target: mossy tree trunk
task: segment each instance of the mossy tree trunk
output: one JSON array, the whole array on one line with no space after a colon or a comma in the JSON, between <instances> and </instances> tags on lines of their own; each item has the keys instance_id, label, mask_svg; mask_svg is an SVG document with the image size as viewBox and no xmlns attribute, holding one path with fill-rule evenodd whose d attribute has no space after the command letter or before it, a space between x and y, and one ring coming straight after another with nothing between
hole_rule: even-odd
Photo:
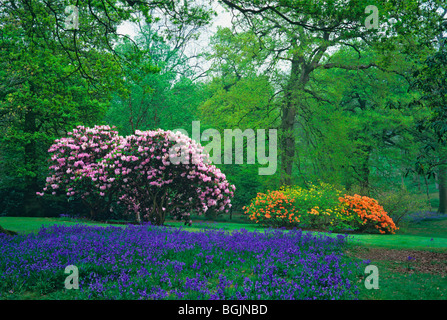
<instances>
[{"instance_id":1,"label":"mossy tree trunk","mask_svg":"<svg viewBox=\"0 0 447 320\"><path fill-rule=\"evenodd\" d=\"M438 176L439 190L438 188L439 196L439 202L438 213L443 213L444 215L447 211L447 165L443 165L439 166Z\"/></svg>"}]
</instances>

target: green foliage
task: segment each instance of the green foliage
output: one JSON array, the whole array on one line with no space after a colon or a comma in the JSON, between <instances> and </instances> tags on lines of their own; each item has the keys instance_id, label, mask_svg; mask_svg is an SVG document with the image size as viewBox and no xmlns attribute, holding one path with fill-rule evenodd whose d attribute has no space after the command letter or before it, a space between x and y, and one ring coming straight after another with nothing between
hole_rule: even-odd
<instances>
[{"instance_id":1,"label":"green foliage","mask_svg":"<svg viewBox=\"0 0 447 320\"><path fill-rule=\"evenodd\" d=\"M276 127L277 123L278 111L274 102L275 89L268 73L262 69L262 62L259 44L254 34L249 31L244 33L234 34L227 28L219 28L211 40L211 50L206 57L213 62L210 71L212 77L205 87L206 100L201 104L198 110L200 118L207 125L218 130L238 128L242 130L249 128L255 130Z\"/></svg>"},{"instance_id":2,"label":"green foliage","mask_svg":"<svg viewBox=\"0 0 447 320\"><path fill-rule=\"evenodd\" d=\"M389 191L380 193L375 197L395 223L398 227L400 224L400 222L404 220L406 216L412 213L418 212L423 210L427 205L426 200L419 198L412 194L406 189L401 188L396 191Z\"/></svg>"},{"instance_id":3,"label":"green foliage","mask_svg":"<svg viewBox=\"0 0 447 320\"><path fill-rule=\"evenodd\" d=\"M256 129L264 129L268 138L268 130L276 128L279 111L274 100L275 89L270 76L262 67L262 54L256 36L251 31L235 34L228 28L219 28L210 40L211 48L206 57L211 61L210 80L204 84L204 100L198 107L197 114L201 122L201 127L205 130L210 128L218 130L222 137L225 129L239 129L243 131L250 129L256 133ZM236 191L233 203L235 211L240 212L243 206L258 193L278 185L277 175L260 176L258 170L260 166L258 162L254 164L226 164L218 165L236 187ZM244 154L247 149L247 142L244 138ZM224 142L222 138L222 150L224 150ZM234 158L234 144L232 152ZM270 151L267 147L266 154Z\"/></svg>"},{"instance_id":4,"label":"green foliage","mask_svg":"<svg viewBox=\"0 0 447 320\"><path fill-rule=\"evenodd\" d=\"M61 211L80 211L82 206L60 202L36 202L34 195L46 175L46 151L53 140L78 124L89 126L102 121L117 126L121 134L126 135L138 130L190 128L192 121L201 120L202 129L214 128L222 133L224 129L279 129L278 174L271 176L258 176L259 165L217 165L237 187L233 210L238 211L260 192L278 189L281 184L307 186L309 182L319 180L367 195L379 195L399 222L411 208L419 207L411 196L397 191L408 173L441 178L441 191L445 183L440 165L446 162L447 152L442 140L447 133L446 88L445 4L442 0L393 2L382 0L371 3L365 0L347 3L336 1L280 1L273 7L270 1L226 0L220 2L232 11L232 28L219 28L210 38L209 51L198 54L198 58L207 57L210 69L206 71L186 56L185 49L190 40L198 39L200 28L209 23L215 14L211 6L203 2L174 1L76 0L79 11L79 30L67 30L64 23L66 2L54 0L18 0L0 2L0 214L55 215ZM136 22L141 29L134 39L118 36L117 27L125 20ZM376 5L379 10L379 30L365 28L366 5ZM444 204L446 195L439 190L440 200L431 198L432 205ZM205 74L209 77L198 81Z\"/></svg>"},{"instance_id":5,"label":"green foliage","mask_svg":"<svg viewBox=\"0 0 447 320\"><path fill-rule=\"evenodd\" d=\"M136 45L140 48L139 55L135 56L134 43L125 40L119 44L116 50L122 54L128 56L132 59L130 64L123 66L125 81L124 90L114 93L110 106L105 117L106 122L117 127L121 134L126 135L132 134L137 130L155 130L159 128L166 130L172 130L181 128L186 129L190 127L192 122L195 118L195 111L201 100L202 87L192 80L193 75L188 66L189 61L187 57L151 29L149 24L140 29L139 33L135 40Z\"/></svg>"},{"instance_id":6,"label":"green foliage","mask_svg":"<svg viewBox=\"0 0 447 320\"><path fill-rule=\"evenodd\" d=\"M415 79L413 86L422 92L422 96L419 102L424 104L431 110L431 117L427 118L421 125L427 128L435 131L439 139L443 139L446 134L447 130L445 123L447 116L445 109L445 107L447 100L447 68L445 67L447 63L447 47L445 44L446 39L443 39L439 51L434 53L426 59L423 66L414 73Z\"/></svg>"},{"instance_id":7,"label":"green foliage","mask_svg":"<svg viewBox=\"0 0 447 320\"><path fill-rule=\"evenodd\" d=\"M306 229L314 229L322 231L329 231L342 232L349 229L353 231L354 216L344 214L340 205L339 197L342 196L342 191L327 183L321 183L317 185L311 184L308 189L297 186L285 186L276 191L269 190L265 193L258 193L256 197L245 207L245 213L251 220L264 226L277 227L285 227L289 228L294 227Z\"/></svg>"},{"instance_id":8,"label":"green foliage","mask_svg":"<svg viewBox=\"0 0 447 320\"><path fill-rule=\"evenodd\" d=\"M70 41L71 33L59 33L57 18L43 2L37 1L19 2L16 6L2 5L0 12L0 71L0 155L0 179L2 183L0 187L4 193L22 194L23 199L14 199L2 198L7 203L16 202L14 214L39 215L43 212L41 205L49 205L36 200L35 195L46 174L46 151L53 140L62 133L79 123L92 124L103 117L111 89L119 88L120 78L117 63L110 52L104 49L105 43L95 42L95 47L79 38L75 49ZM78 60L73 60L73 51L90 45L91 50L79 53Z\"/></svg>"},{"instance_id":9,"label":"green foliage","mask_svg":"<svg viewBox=\"0 0 447 320\"><path fill-rule=\"evenodd\" d=\"M361 186L361 194L367 194L376 188L391 188L407 171L412 165L417 154L418 145L414 135L415 117L424 114L423 110L417 112L399 107L406 105L413 99L415 93L407 92L410 84L399 74L405 74L410 67L410 63L405 61L403 56L399 56L393 67L395 72L386 72L380 68L369 68L360 72L355 69L331 68L327 70L316 70L309 84L318 96L320 100L311 100L305 103L309 116L302 121L296 131L296 139L299 150L296 180L301 184L318 179L331 183L343 185L346 189L350 189L355 185ZM329 57L334 64L349 64L354 61L358 64L378 63L379 55L370 50L363 52L360 59L353 48L339 50ZM337 79L336 84L332 79Z\"/></svg>"},{"instance_id":10,"label":"green foliage","mask_svg":"<svg viewBox=\"0 0 447 320\"><path fill-rule=\"evenodd\" d=\"M208 23L213 13L209 7L183 3L174 5L173 1L163 1L152 4L137 4L132 6L124 0L100 1L76 1L79 21L78 29L69 29L66 24L66 2L33 0L29 1L20 0L12 2L2 1L0 7L0 175L2 194L22 194L22 199L2 199L1 207L7 207L16 214L38 215L43 213L42 206L49 208L47 203L36 201L35 195L45 176L46 151L53 140L78 124L89 126L100 122L103 118L110 102L112 92L118 95L125 95L127 89L123 84L123 71L127 65L140 65L139 71L143 73L153 73L154 69L151 63L140 64L143 50L139 51L138 47L129 45L126 52L121 52L114 47L118 40L117 27L125 20L137 21L142 17L135 13L142 13L147 22L161 20L152 16L162 12L166 14L163 21L170 25L181 23L183 32L192 33L190 28L195 28ZM179 95L189 92L188 81L183 79L174 94ZM164 36L175 39L179 29L175 26L165 30ZM158 89L166 90L170 77ZM142 74L128 74L133 81ZM185 114L178 109L173 115ZM166 104L172 103L174 99L170 99ZM178 105L181 98L176 96ZM17 205L11 206L12 201Z\"/></svg>"},{"instance_id":11,"label":"green foliage","mask_svg":"<svg viewBox=\"0 0 447 320\"><path fill-rule=\"evenodd\" d=\"M321 182L317 185L311 184L306 188L302 188L298 186L287 186L281 189L287 195L294 199L294 205L299 212L300 218L300 226L307 228L334 231L341 231L349 229L352 229L352 217L346 215L341 212L339 197L343 195L343 191L330 184Z\"/></svg>"}]
</instances>

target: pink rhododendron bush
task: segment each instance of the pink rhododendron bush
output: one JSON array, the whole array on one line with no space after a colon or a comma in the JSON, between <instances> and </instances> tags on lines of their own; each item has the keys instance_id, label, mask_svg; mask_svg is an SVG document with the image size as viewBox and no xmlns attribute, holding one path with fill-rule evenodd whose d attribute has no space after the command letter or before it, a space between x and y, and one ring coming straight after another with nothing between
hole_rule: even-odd
<instances>
[{"instance_id":1,"label":"pink rhododendron bush","mask_svg":"<svg viewBox=\"0 0 447 320\"><path fill-rule=\"evenodd\" d=\"M80 199L90 209L91 219L100 212L117 210L124 207L129 214L133 214L138 221L147 221L161 226L167 216L191 224L190 214L202 214L211 208L219 212L228 212L235 189L226 179L225 174L212 164L202 146L180 132L165 131L160 129L155 131L136 131L134 135L122 137L114 130L108 126L96 126L92 128L79 126L63 138L57 139L49 150L51 154L49 172L44 189L39 195L65 193L69 200Z\"/></svg>"}]
</instances>

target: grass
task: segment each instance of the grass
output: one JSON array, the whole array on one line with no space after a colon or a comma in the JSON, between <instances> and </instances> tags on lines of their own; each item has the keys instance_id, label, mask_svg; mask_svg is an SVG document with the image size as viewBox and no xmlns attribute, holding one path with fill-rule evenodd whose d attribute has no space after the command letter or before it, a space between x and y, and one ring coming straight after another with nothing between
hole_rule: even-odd
<instances>
[{"instance_id":1,"label":"grass","mask_svg":"<svg viewBox=\"0 0 447 320\"><path fill-rule=\"evenodd\" d=\"M376 247L392 249L405 249L432 250L443 251L447 250L447 239L442 237L411 235L403 235L399 234L393 235L377 235L363 234L357 235L351 235L350 239L351 243L355 245L371 246Z\"/></svg>"},{"instance_id":2,"label":"grass","mask_svg":"<svg viewBox=\"0 0 447 320\"><path fill-rule=\"evenodd\" d=\"M358 235L354 235L351 242L363 245L386 248L411 249L426 250L424 249L442 251L447 250L447 214L446 217L427 218L415 220L417 222L407 223L400 227L399 232L395 235L380 235L380 236L364 234Z\"/></svg>"},{"instance_id":3,"label":"grass","mask_svg":"<svg viewBox=\"0 0 447 320\"><path fill-rule=\"evenodd\" d=\"M174 221L166 223L167 226L177 227L181 227L189 231L198 231L204 229L221 229L226 231L230 231L244 229L248 231L254 231L258 230L258 231L263 229L262 227L252 224L243 223L221 222L209 222L203 221L195 222L190 226L184 226L184 224L180 222L172 222Z\"/></svg>"},{"instance_id":4,"label":"grass","mask_svg":"<svg viewBox=\"0 0 447 320\"><path fill-rule=\"evenodd\" d=\"M402 272L402 262L377 259L370 262L379 268L379 290L367 290L364 286L360 286L360 300L447 300L447 274L433 274L417 272ZM356 248L373 248L407 250L420 250L447 253L447 218L443 219L427 219L402 227L396 235L389 235L354 234L349 237L352 250ZM7 229L21 233L37 232L42 225L47 226L55 224L73 225L78 223L93 225L106 226L107 224L84 221L66 220L59 218L0 217L0 225ZM177 227L181 226L186 230L194 232L205 229L222 229L229 231L244 229L251 231L263 229L258 226L236 219L232 222L222 219L218 222L202 219L189 226L184 226L180 222L168 221L166 225ZM35 293L27 293L19 299L36 299Z\"/></svg>"},{"instance_id":5,"label":"grass","mask_svg":"<svg viewBox=\"0 0 447 320\"><path fill-rule=\"evenodd\" d=\"M366 289L365 286L359 286L360 290L359 300L447 300L447 276L439 275L435 275L427 273L404 273L397 269L396 263L391 261L371 261L371 264L377 265L379 272L379 289Z\"/></svg>"},{"instance_id":6,"label":"grass","mask_svg":"<svg viewBox=\"0 0 447 320\"><path fill-rule=\"evenodd\" d=\"M447 300L447 268L441 273L418 272L413 270L412 262L393 259L382 259L376 258L369 263L375 265L379 268L379 290L367 290L364 286L360 286L359 300ZM408 224L400 229L398 234L394 235L355 235L352 240L353 245L358 244L357 248L368 249L389 249L412 252L434 252L447 253L447 217L439 219L424 219L419 222ZM433 265L440 262L434 261L428 262ZM355 252L355 245L353 249Z\"/></svg>"},{"instance_id":7,"label":"grass","mask_svg":"<svg viewBox=\"0 0 447 320\"><path fill-rule=\"evenodd\" d=\"M415 249L420 249L447 250L447 216L445 220L424 220L423 222L406 227L398 233L394 235L357 234L350 235L349 240L353 245L362 245L386 248ZM263 228L252 223L243 222L240 218L237 222L230 222L223 220L225 222L216 222L204 220L194 221L193 226L185 226L180 222L169 221L166 225L177 227L182 227L190 231L198 231L201 229L215 229L217 228L229 231L244 229L248 231L262 230Z\"/></svg>"},{"instance_id":8,"label":"grass","mask_svg":"<svg viewBox=\"0 0 447 320\"><path fill-rule=\"evenodd\" d=\"M48 226L58 224L72 225L79 224L97 225L101 226L105 226L108 224L87 221L77 220L65 220L61 218L34 217L0 217L0 225L5 229L18 232L20 234L25 234L33 232L37 232L42 226Z\"/></svg>"},{"instance_id":9,"label":"grass","mask_svg":"<svg viewBox=\"0 0 447 320\"><path fill-rule=\"evenodd\" d=\"M407 227L402 229L402 234L409 235L425 237L432 237L435 231L437 238L447 238L447 219L425 219L419 223L412 224L411 227Z\"/></svg>"}]
</instances>

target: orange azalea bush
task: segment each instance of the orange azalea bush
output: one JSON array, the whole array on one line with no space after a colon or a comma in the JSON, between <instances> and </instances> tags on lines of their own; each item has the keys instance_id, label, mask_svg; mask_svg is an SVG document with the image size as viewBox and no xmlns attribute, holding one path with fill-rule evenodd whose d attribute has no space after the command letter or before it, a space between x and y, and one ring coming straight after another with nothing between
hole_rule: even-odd
<instances>
[{"instance_id":1,"label":"orange azalea bush","mask_svg":"<svg viewBox=\"0 0 447 320\"><path fill-rule=\"evenodd\" d=\"M388 233L394 234L398 228L382 206L378 204L377 200L364 196L356 195L352 196L348 195L341 196L343 193L332 185L321 183L317 185L311 185L306 189L296 186L281 187L279 191L269 191L257 194L256 198L252 199L249 205L243 208L246 215L254 222L267 227L293 227L316 230L338 232L343 232L348 230L368 233L375 232L383 234Z\"/></svg>"},{"instance_id":2,"label":"orange azalea bush","mask_svg":"<svg viewBox=\"0 0 447 320\"><path fill-rule=\"evenodd\" d=\"M353 216L354 218L352 221L354 228L362 232L368 232L376 230L382 234L389 233L394 234L397 228L393 221L388 215L383 208L376 200L365 196L356 195L352 196L348 195L339 198L342 208L342 212L348 216Z\"/></svg>"},{"instance_id":3,"label":"orange azalea bush","mask_svg":"<svg viewBox=\"0 0 447 320\"><path fill-rule=\"evenodd\" d=\"M250 205L243 207L244 213L248 215L251 220L264 226L269 227L291 227L296 226L300 221L300 217L294 205L294 199L280 191L269 191L266 193L258 193L256 198L251 201Z\"/></svg>"}]
</instances>

